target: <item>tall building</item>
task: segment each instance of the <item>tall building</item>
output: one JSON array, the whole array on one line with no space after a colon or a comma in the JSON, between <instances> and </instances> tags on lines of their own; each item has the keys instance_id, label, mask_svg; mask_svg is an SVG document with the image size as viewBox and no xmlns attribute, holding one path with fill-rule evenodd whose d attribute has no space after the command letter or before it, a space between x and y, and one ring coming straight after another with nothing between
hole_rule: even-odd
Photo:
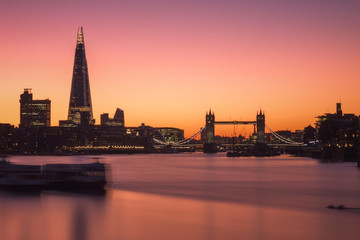
<instances>
[{"instance_id":1,"label":"tall building","mask_svg":"<svg viewBox=\"0 0 360 240\"><path fill-rule=\"evenodd\" d=\"M114 121L121 124L121 126L124 126L124 111L121 109L117 108L117 109L114 115Z\"/></svg>"},{"instance_id":2,"label":"tall building","mask_svg":"<svg viewBox=\"0 0 360 240\"><path fill-rule=\"evenodd\" d=\"M104 126L120 126L124 127L124 111L118 108L117 108L113 118L109 118L109 114L107 113L105 113L101 114L101 125Z\"/></svg>"},{"instance_id":3,"label":"tall building","mask_svg":"<svg viewBox=\"0 0 360 240\"><path fill-rule=\"evenodd\" d=\"M73 73L71 91L69 107L68 116L68 120L67 122L75 126L78 125L90 125L94 124L89 81L87 62L85 52L83 29L84 28L80 27L77 33L77 42L76 46Z\"/></svg>"},{"instance_id":4,"label":"tall building","mask_svg":"<svg viewBox=\"0 0 360 240\"><path fill-rule=\"evenodd\" d=\"M50 127L50 108L51 102L49 99L41 100L33 100L33 94L31 93L31 89L24 89L24 93L20 95L20 123L19 128L34 127Z\"/></svg>"}]
</instances>

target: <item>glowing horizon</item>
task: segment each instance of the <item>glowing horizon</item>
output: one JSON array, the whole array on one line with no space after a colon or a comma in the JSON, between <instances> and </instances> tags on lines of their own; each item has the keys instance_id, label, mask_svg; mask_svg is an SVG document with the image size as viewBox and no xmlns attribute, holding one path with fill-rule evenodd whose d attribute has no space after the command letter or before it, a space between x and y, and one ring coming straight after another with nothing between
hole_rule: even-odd
<instances>
[{"instance_id":1,"label":"glowing horizon","mask_svg":"<svg viewBox=\"0 0 360 240\"><path fill-rule=\"evenodd\" d=\"M2 2L0 13L1 29L0 49L2 53L0 57L2 86L0 97L0 123L19 124L19 98L24 88L32 88L34 99L50 99L52 103L51 110L51 126L57 126L59 120L67 119L77 28L83 26L93 108L96 124L100 124L100 114L106 112L113 115L117 107L125 111L125 126L138 126L142 123L156 127L175 127L185 129L185 136L190 136L205 125L205 113L211 108L215 113L216 120L254 120L260 107L265 111L267 124L272 130L301 129L315 122L315 117L326 112L335 112L335 103L341 100L344 113L360 114L360 99L357 92L360 86L359 76L360 62L360 34L357 29L360 23L360 2L356 1L277 1L270 3L264 0L248 1L160 1L105 1L101 3L94 1L64 1L60 2L34 1L19 1ZM216 135L232 135L234 128L216 126Z\"/></svg>"}]
</instances>

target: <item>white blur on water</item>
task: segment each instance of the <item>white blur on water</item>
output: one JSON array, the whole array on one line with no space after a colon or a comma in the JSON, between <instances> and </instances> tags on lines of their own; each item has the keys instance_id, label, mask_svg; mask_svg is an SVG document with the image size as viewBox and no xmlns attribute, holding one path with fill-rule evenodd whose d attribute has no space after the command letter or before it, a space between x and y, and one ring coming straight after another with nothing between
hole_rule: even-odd
<instances>
[{"instance_id":1,"label":"white blur on water","mask_svg":"<svg viewBox=\"0 0 360 240\"><path fill-rule=\"evenodd\" d=\"M329 240L334 239L360 239L360 210L354 209L341 210L325 208L329 205L343 205L350 208L360 208L360 172L355 163L341 163L325 164L309 158L297 158L288 156L257 158L253 157L241 158L228 158L223 154L184 153L184 154L105 155L99 156L109 167L109 174L111 182L107 187L106 193L102 195L48 191L37 193L19 193L0 191L0 240L27 240L70 239L75 240L100 239L107 240L148 239L152 240L183 239L210 240L227 239L268 239L272 240L291 239L324 239ZM10 159L15 163L37 164L56 163L84 163L93 161L91 156L15 156Z\"/></svg>"}]
</instances>

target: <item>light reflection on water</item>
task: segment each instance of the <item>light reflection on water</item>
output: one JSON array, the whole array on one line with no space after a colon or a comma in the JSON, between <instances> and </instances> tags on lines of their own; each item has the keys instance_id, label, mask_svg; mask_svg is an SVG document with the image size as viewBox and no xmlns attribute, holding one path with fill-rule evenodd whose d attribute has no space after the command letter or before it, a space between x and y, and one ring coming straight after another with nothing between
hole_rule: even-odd
<instances>
[{"instance_id":1,"label":"light reflection on water","mask_svg":"<svg viewBox=\"0 0 360 240\"><path fill-rule=\"evenodd\" d=\"M233 239L360 239L360 210L332 210L325 208L330 204L342 204L348 207L360 207L360 169L355 168L355 163L320 164L315 160L304 158L281 157L275 158L250 158L228 159L222 154L211 155L201 154L176 154L172 155L107 155L102 157L111 167L112 184L104 195L96 195L48 191L39 193L22 194L0 191L0 239L45 239L163 239L202 239L206 240ZM43 157L14 157L12 162L39 164L60 162L73 163L89 162L89 156Z\"/></svg>"}]
</instances>

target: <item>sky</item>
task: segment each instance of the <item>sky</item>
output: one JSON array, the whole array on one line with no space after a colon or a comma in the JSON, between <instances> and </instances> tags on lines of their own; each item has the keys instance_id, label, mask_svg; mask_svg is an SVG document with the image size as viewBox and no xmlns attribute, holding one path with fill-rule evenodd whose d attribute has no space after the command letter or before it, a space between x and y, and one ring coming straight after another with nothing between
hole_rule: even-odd
<instances>
[{"instance_id":1,"label":"sky","mask_svg":"<svg viewBox=\"0 0 360 240\"><path fill-rule=\"evenodd\" d=\"M205 125L205 114L210 109L215 112L215 118L220 121L235 120L255 120L257 111L261 109L265 111L267 125L273 130L296 130L315 123L316 117L326 112L335 112L335 103L341 101L344 113L360 114L360 13L360 0L254 0L250 1L232 0L155 0L82 1L22 0L1 0L0 5L0 123L19 124L19 98L24 88L32 88L34 99L51 99L51 126L57 126L59 121L67 118L76 40L77 27L83 26L93 108L96 123L100 124L100 114L109 112L111 117L119 107L125 111L125 126L138 126L142 123L156 127L177 127L185 130L185 136L190 136ZM216 126L215 133L219 135L250 134L253 129L240 126Z\"/></svg>"}]
</instances>

